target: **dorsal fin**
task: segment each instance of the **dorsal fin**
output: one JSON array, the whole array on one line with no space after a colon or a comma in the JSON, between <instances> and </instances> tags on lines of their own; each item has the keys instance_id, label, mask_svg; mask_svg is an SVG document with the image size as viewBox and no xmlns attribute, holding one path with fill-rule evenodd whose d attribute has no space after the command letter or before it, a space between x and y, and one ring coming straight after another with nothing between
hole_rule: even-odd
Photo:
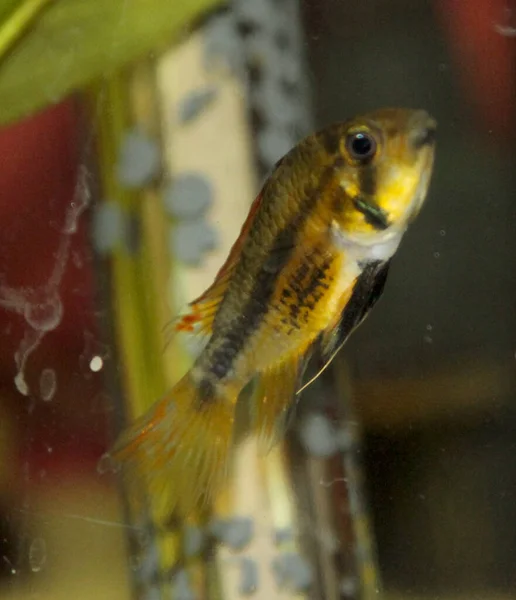
<instances>
[{"instance_id":1,"label":"dorsal fin","mask_svg":"<svg viewBox=\"0 0 516 600\"><path fill-rule=\"evenodd\" d=\"M276 162L271 173L264 184L260 192L252 203L248 214L237 239L231 249L226 260L218 272L212 284L207 288L203 294L189 304L191 305L203 303L209 298L215 297L224 292L230 277L238 261L246 238L253 224L259 208L263 199L266 188L271 176L278 168L282 163L285 157L283 157Z\"/></svg>"},{"instance_id":2,"label":"dorsal fin","mask_svg":"<svg viewBox=\"0 0 516 600\"><path fill-rule=\"evenodd\" d=\"M213 322L219 306L223 298L229 282L233 274L240 257L245 241L254 222L264 196L270 176L266 181L261 190L251 205L250 209L239 235L232 247L225 262L219 270L212 284L197 298L189 303L189 310L175 319L167 328L169 333L167 344L173 335L179 332L184 332L195 335L200 334L200 337L205 339L211 335ZM280 166L283 161L284 157L275 164L273 172Z\"/></svg>"},{"instance_id":3,"label":"dorsal fin","mask_svg":"<svg viewBox=\"0 0 516 600\"><path fill-rule=\"evenodd\" d=\"M212 284L197 298L189 303L186 311L173 320L166 328L166 344L168 345L173 337L179 333L187 334L191 337L199 337L198 349L202 348L212 332L213 321L240 256L245 240L252 226L264 194L263 188L251 205L250 210L238 237L232 247L226 260L218 272Z\"/></svg>"},{"instance_id":4,"label":"dorsal fin","mask_svg":"<svg viewBox=\"0 0 516 600\"><path fill-rule=\"evenodd\" d=\"M232 247L225 262L219 270L212 284L204 291L202 295L190 303L191 307L202 303L217 296L224 291L238 261L246 238L253 223L264 194L263 188L251 205L250 210L238 237Z\"/></svg>"}]
</instances>

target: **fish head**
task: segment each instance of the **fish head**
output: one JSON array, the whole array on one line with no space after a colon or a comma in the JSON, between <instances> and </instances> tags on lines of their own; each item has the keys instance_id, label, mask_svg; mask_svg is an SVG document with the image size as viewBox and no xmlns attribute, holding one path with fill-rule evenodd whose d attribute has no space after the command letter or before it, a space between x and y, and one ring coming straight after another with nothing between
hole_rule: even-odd
<instances>
[{"instance_id":1,"label":"fish head","mask_svg":"<svg viewBox=\"0 0 516 600\"><path fill-rule=\"evenodd\" d=\"M379 238L399 237L419 212L427 194L434 158L436 122L426 111L405 109L382 109L354 119L340 125L338 150L335 156L335 169L338 188L345 200L336 205L333 225L338 227L340 234L351 240L366 244L377 243Z\"/></svg>"}]
</instances>

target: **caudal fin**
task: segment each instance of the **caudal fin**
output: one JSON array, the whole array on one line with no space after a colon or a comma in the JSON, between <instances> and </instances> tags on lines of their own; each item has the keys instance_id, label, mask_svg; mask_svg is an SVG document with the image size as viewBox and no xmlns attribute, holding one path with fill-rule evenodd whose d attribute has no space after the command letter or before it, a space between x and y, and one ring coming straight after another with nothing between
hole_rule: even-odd
<instances>
[{"instance_id":1,"label":"caudal fin","mask_svg":"<svg viewBox=\"0 0 516 600\"><path fill-rule=\"evenodd\" d=\"M171 514L175 510L184 517L213 498L214 494L223 482L227 471L228 456L233 433L234 409L236 397L216 397L204 402L188 373L168 394L122 434L108 455L111 462L120 465L124 476L129 483L143 484L161 513L163 509Z\"/></svg>"}]
</instances>

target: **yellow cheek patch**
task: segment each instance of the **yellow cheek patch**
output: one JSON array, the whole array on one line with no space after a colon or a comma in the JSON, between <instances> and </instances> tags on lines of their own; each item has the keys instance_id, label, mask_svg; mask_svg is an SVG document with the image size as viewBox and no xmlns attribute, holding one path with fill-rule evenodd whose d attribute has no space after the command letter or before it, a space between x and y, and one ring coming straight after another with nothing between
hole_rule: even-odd
<instances>
[{"instance_id":1,"label":"yellow cheek patch","mask_svg":"<svg viewBox=\"0 0 516 600\"><path fill-rule=\"evenodd\" d=\"M414 198L420 178L419 172L413 168L401 168L397 167L394 173L390 174L383 184L379 184L376 195L376 201L380 207L388 214L390 223L394 223L403 218Z\"/></svg>"}]
</instances>

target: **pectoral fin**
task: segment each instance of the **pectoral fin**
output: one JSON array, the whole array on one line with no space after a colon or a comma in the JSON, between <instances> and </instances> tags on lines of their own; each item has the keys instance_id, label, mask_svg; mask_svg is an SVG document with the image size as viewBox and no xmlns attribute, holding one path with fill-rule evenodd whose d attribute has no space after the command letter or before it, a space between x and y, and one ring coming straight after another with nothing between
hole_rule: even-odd
<instances>
[{"instance_id":1,"label":"pectoral fin","mask_svg":"<svg viewBox=\"0 0 516 600\"><path fill-rule=\"evenodd\" d=\"M336 318L321 336L320 343L320 349L322 366L316 375L305 384L297 393L301 392L321 375L323 371L327 368L353 331L359 326L382 295L386 281L390 262L376 261L367 265L356 280L349 298L345 298L344 306Z\"/></svg>"}]
</instances>

